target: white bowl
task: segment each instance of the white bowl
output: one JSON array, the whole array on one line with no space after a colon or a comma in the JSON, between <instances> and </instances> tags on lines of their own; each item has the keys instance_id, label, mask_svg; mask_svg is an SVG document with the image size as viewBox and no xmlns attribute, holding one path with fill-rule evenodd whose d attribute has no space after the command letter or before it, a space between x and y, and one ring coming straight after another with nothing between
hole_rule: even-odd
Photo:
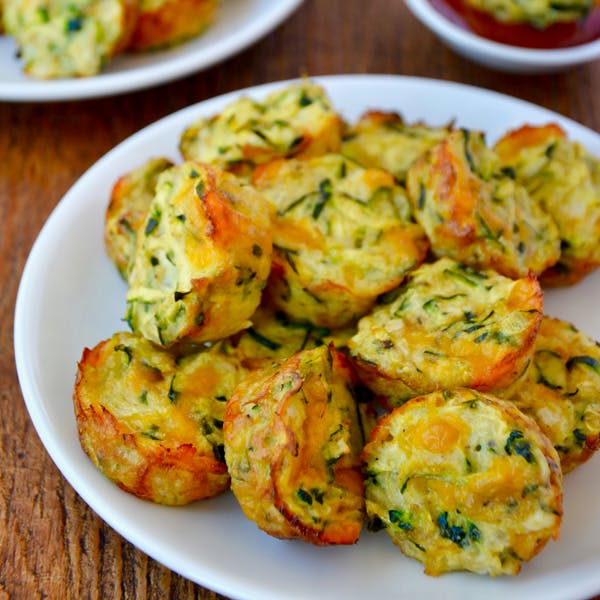
<instances>
[{"instance_id":1,"label":"white bowl","mask_svg":"<svg viewBox=\"0 0 600 600\"><path fill-rule=\"evenodd\" d=\"M524 74L556 72L600 58L600 39L576 46L558 49L533 49L517 47L488 40L458 26L441 13L427 0L405 0L408 7L416 17L446 44L462 56L473 61L498 70Z\"/></svg>"}]
</instances>

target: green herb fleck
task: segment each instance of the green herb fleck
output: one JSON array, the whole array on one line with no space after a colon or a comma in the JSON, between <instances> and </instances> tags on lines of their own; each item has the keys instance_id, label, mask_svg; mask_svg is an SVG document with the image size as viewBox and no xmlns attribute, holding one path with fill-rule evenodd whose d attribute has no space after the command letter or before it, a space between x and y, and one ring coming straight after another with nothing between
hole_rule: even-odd
<instances>
[{"instance_id":1,"label":"green herb fleck","mask_svg":"<svg viewBox=\"0 0 600 600\"><path fill-rule=\"evenodd\" d=\"M66 32L70 33L82 30L83 24L83 17L79 16L75 16L68 19L65 25Z\"/></svg>"},{"instance_id":2,"label":"green herb fleck","mask_svg":"<svg viewBox=\"0 0 600 600\"><path fill-rule=\"evenodd\" d=\"M505 450L508 455L515 454L521 456L530 464L535 462L535 458L533 454L530 442L526 440L522 432L518 430L512 430L505 445Z\"/></svg>"},{"instance_id":3,"label":"green herb fleck","mask_svg":"<svg viewBox=\"0 0 600 600\"><path fill-rule=\"evenodd\" d=\"M145 230L145 234L148 235L153 232L156 227L157 227L159 222L157 218L153 217L150 217L147 222Z\"/></svg>"},{"instance_id":4,"label":"green herb fleck","mask_svg":"<svg viewBox=\"0 0 600 600\"><path fill-rule=\"evenodd\" d=\"M307 491L300 488L297 492L297 497L303 502L307 504L312 505L313 501L311 494Z\"/></svg>"},{"instance_id":5,"label":"green herb fleck","mask_svg":"<svg viewBox=\"0 0 600 600\"><path fill-rule=\"evenodd\" d=\"M49 16L48 9L45 7L38 7L37 10L38 15L40 19L43 23L48 23L50 19L49 20Z\"/></svg>"},{"instance_id":6,"label":"green herb fleck","mask_svg":"<svg viewBox=\"0 0 600 600\"><path fill-rule=\"evenodd\" d=\"M418 197L417 207L420 211L424 208L426 197L426 190L424 185L421 181L420 185L419 198Z\"/></svg>"},{"instance_id":7,"label":"green herb fleck","mask_svg":"<svg viewBox=\"0 0 600 600\"><path fill-rule=\"evenodd\" d=\"M381 518L376 515L372 515L374 516L370 517L367 523L367 529L372 532L376 532L386 528L386 524Z\"/></svg>"},{"instance_id":8,"label":"green herb fleck","mask_svg":"<svg viewBox=\"0 0 600 600\"><path fill-rule=\"evenodd\" d=\"M584 365L589 367L593 369L596 373L600 375L600 366L597 360L589 356L585 355L581 355L572 357L567 361L566 366L569 371L578 364Z\"/></svg>"},{"instance_id":9,"label":"green herb fleck","mask_svg":"<svg viewBox=\"0 0 600 600\"><path fill-rule=\"evenodd\" d=\"M159 426L155 424L152 424L149 429L143 432L142 431L142 435L149 438L150 439L155 440L159 440L161 439L161 435L159 434L159 430L160 430Z\"/></svg>"},{"instance_id":10,"label":"green herb fleck","mask_svg":"<svg viewBox=\"0 0 600 600\"><path fill-rule=\"evenodd\" d=\"M289 264L291 269L296 273L298 273L297 267L293 258L293 256L299 253L295 250L276 245L274 246L283 256Z\"/></svg>"},{"instance_id":11,"label":"green herb fleck","mask_svg":"<svg viewBox=\"0 0 600 600\"><path fill-rule=\"evenodd\" d=\"M315 501L322 505L325 493L324 491L320 490L317 488L311 488L310 492Z\"/></svg>"},{"instance_id":12,"label":"green herb fleck","mask_svg":"<svg viewBox=\"0 0 600 600\"><path fill-rule=\"evenodd\" d=\"M440 531L440 535L445 538L449 539L463 549L472 542L480 541L481 533L475 524L466 521L464 518L460 519L461 523L452 524L448 519L448 512L442 512L437 519L437 524Z\"/></svg>"},{"instance_id":13,"label":"green herb fleck","mask_svg":"<svg viewBox=\"0 0 600 600\"><path fill-rule=\"evenodd\" d=\"M281 344L268 338L257 332L254 328L251 327L246 330L249 335L253 339L257 342L270 350L274 351L278 350L281 346Z\"/></svg>"},{"instance_id":14,"label":"green herb fleck","mask_svg":"<svg viewBox=\"0 0 600 600\"><path fill-rule=\"evenodd\" d=\"M176 404L178 399L179 393L178 391L174 389L175 376L173 376L171 380L171 381L168 393L168 397L171 403Z\"/></svg>"},{"instance_id":15,"label":"green herb fleck","mask_svg":"<svg viewBox=\"0 0 600 600\"><path fill-rule=\"evenodd\" d=\"M573 430L573 435L578 445L582 446L586 441L587 439L585 432L578 428L577 428Z\"/></svg>"},{"instance_id":16,"label":"green herb fleck","mask_svg":"<svg viewBox=\"0 0 600 600\"><path fill-rule=\"evenodd\" d=\"M473 173L478 174L476 165L469 147L470 139L470 130L462 128L463 136L463 146L466 159L470 169Z\"/></svg>"},{"instance_id":17,"label":"green herb fleck","mask_svg":"<svg viewBox=\"0 0 600 600\"><path fill-rule=\"evenodd\" d=\"M175 291L174 294L174 301L176 302L181 300L187 296L192 291L183 292L179 291Z\"/></svg>"},{"instance_id":18,"label":"green herb fleck","mask_svg":"<svg viewBox=\"0 0 600 600\"><path fill-rule=\"evenodd\" d=\"M128 346L121 344L119 344L114 347L115 352L116 351L120 351L124 352L127 357L127 365L131 362L133 355L132 349Z\"/></svg>"},{"instance_id":19,"label":"green herb fleck","mask_svg":"<svg viewBox=\"0 0 600 600\"><path fill-rule=\"evenodd\" d=\"M395 525L402 530L409 531L413 529L413 525L409 522L410 516L406 513L402 511L396 510L390 510L388 513L389 518L391 523Z\"/></svg>"},{"instance_id":20,"label":"green herb fleck","mask_svg":"<svg viewBox=\"0 0 600 600\"><path fill-rule=\"evenodd\" d=\"M313 103L313 101L308 95L304 89L298 101L298 102L301 107L305 107L308 106Z\"/></svg>"},{"instance_id":21,"label":"green herb fleck","mask_svg":"<svg viewBox=\"0 0 600 600\"><path fill-rule=\"evenodd\" d=\"M213 445L213 452L215 457L219 462L224 463L225 463L225 455L224 444L215 444L217 445Z\"/></svg>"},{"instance_id":22,"label":"green herb fleck","mask_svg":"<svg viewBox=\"0 0 600 600\"><path fill-rule=\"evenodd\" d=\"M319 197L317 201L313 210L313 219L318 219L326 204L331 198L333 191L331 181L328 179L324 179L319 185Z\"/></svg>"}]
</instances>

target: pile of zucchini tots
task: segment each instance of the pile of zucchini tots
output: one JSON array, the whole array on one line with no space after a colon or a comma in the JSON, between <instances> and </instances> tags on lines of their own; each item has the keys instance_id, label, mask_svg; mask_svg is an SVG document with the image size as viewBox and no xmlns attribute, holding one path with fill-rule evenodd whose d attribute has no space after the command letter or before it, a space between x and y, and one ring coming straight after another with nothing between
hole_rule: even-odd
<instances>
[{"instance_id":1,"label":"pile of zucchini tots","mask_svg":"<svg viewBox=\"0 0 600 600\"><path fill-rule=\"evenodd\" d=\"M586 461L598 449L600 433L600 349L594 340L567 323L543 314L543 287L573 284L600 265L600 162L554 124L516 128L490 148L479 131L405 123L397 113L369 111L354 123L344 122L321 87L306 79L273 92L261 100L241 96L216 115L191 123L180 137L181 164L157 157L119 178L112 190L104 229L107 252L128 285L126 319L132 332L121 332L83 352L73 396L81 445L97 468L125 491L161 504L180 505L232 490L245 515L269 535L323 545L356 543L365 524L372 531L384 530L403 553L422 562L428 575L461 569L491 575L514 574L560 532L563 474Z\"/></svg>"},{"instance_id":2,"label":"pile of zucchini tots","mask_svg":"<svg viewBox=\"0 0 600 600\"><path fill-rule=\"evenodd\" d=\"M93 76L101 72L115 55L124 52L135 52L160 49L178 44L200 34L214 21L218 0L0 0L0 31L14 37L25 74L35 78L45 79Z\"/></svg>"}]
</instances>

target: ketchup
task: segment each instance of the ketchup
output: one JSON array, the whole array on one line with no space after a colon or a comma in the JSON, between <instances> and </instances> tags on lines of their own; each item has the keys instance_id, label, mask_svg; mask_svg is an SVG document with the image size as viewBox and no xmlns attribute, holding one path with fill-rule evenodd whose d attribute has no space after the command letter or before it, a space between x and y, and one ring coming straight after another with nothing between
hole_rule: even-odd
<instances>
[{"instance_id":1,"label":"ketchup","mask_svg":"<svg viewBox=\"0 0 600 600\"><path fill-rule=\"evenodd\" d=\"M539 29L531 25L518 23L513 24L499 22L490 15L469 6L465 0L428 0L436 9L454 23L481 36L494 41L515 46L543 49L563 48L583 44L600 38L600 6L596 6L586 18L570 22L555 23L544 29Z\"/></svg>"}]
</instances>

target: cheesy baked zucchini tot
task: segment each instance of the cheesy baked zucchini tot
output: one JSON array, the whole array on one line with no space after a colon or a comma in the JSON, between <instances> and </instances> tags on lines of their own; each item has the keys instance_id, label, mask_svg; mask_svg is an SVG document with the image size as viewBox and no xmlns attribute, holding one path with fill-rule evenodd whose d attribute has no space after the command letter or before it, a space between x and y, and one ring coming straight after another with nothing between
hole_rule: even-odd
<instances>
[{"instance_id":1,"label":"cheesy baked zucchini tot","mask_svg":"<svg viewBox=\"0 0 600 600\"><path fill-rule=\"evenodd\" d=\"M447 256L476 268L491 268L508 277L517 278L527 276L531 271L537 275L556 263L560 256L560 245L557 227L551 217L545 213L535 200L530 198L524 187L502 172L496 154L485 146L483 134L475 131L459 130L452 133L417 161L409 170L407 180L407 191L412 204L416 220L423 226L430 240L433 253L438 257Z\"/></svg>"},{"instance_id":2,"label":"cheesy baked zucchini tot","mask_svg":"<svg viewBox=\"0 0 600 600\"><path fill-rule=\"evenodd\" d=\"M424 231L412 219L410 207L402 188L396 184L392 175L382 169L366 169L340 154L329 154L309 159L275 160L257 169L252 180L254 187L273 204L275 211L273 237L274 248L272 269L266 292L270 302L293 319L309 321L320 327L337 328L349 326L373 306L378 295L398 286L408 271L424 259L428 246Z\"/></svg>"},{"instance_id":3,"label":"cheesy baked zucchini tot","mask_svg":"<svg viewBox=\"0 0 600 600\"><path fill-rule=\"evenodd\" d=\"M600 349L595 341L566 322L544 316L535 343L531 363L524 375L505 391L500 394L514 403L520 410L533 417L558 451L563 473L570 471L590 458L600 446Z\"/></svg>"},{"instance_id":4,"label":"cheesy baked zucchini tot","mask_svg":"<svg viewBox=\"0 0 600 600\"><path fill-rule=\"evenodd\" d=\"M375 167L382 168L392 173L399 182L404 183L408 169L419 157L436 144L444 139L451 131L451 127L430 127L422 123L407 124L397 112L369 111L344 132L341 153L366 167Z\"/></svg>"},{"instance_id":5,"label":"cheesy baked zucchini tot","mask_svg":"<svg viewBox=\"0 0 600 600\"><path fill-rule=\"evenodd\" d=\"M342 122L323 88L309 81L304 81L273 92L261 101L243 96L227 105L221 113L209 118L200 118L183 132L180 142L180 151L184 158L217 165L240 176L249 176L255 166L279 157L309 157L339 150L341 142Z\"/></svg>"},{"instance_id":6,"label":"cheesy baked zucchini tot","mask_svg":"<svg viewBox=\"0 0 600 600\"><path fill-rule=\"evenodd\" d=\"M331 348L322 346L295 354L287 360L266 369L251 373L236 390L226 407L224 423L225 457L232 481L231 488L246 516L268 534L281 538L298 538L317 545L352 544L358 540L364 518L363 482L359 455L363 445L356 402L351 392L356 376L344 356Z\"/></svg>"},{"instance_id":7,"label":"cheesy baked zucchini tot","mask_svg":"<svg viewBox=\"0 0 600 600\"><path fill-rule=\"evenodd\" d=\"M128 50L138 51L163 48L177 44L200 34L213 22L217 10L218 0L139 0L139 13L131 39L128 45Z\"/></svg>"},{"instance_id":8,"label":"cheesy baked zucchini tot","mask_svg":"<svg viewBox=\"0 0 600 600\"><path fill-rule=\"evenodd\" d=\"M7 33L14 36L27 74L42 79L73 77L83 77L97 74L114 55L121 51L128 45L138 15L138 1L132 0L4 0L4 25Z\"/></svg>"},{"instance_id":9,"label":"cheesy baked zucchini tot","mask_svg":"<svg viewBox=\"0 0 600 600\"><path fill-rule=\"evenodd\" d=\"M218 348L176 360L173 355L139 336L123 331L104 341L91 350L85 349L79 365L74 400L78 431L82 447L97 468L123 489L141 498L163 504L180 505L199 499L215 496L229 487L229 477L224 459L222 426L226 401L246 372L236 360L221 353Z\"/></svg>"},{"instance_id":10,"label":"cheesy baked zucchini tot","mask_svg":"<svg viewBox=\"0 0 600 600\"><path fill-rule=\"evenodd\" d=\"M106 214L104 234L105 245L108 256L114 263L122 277L127 281L130 268L135 250L137 238L146 223L149 208L155 193L158 176L165 170L174 165L170 160L163 158L156 158L148 161L144 164L119 178L113 187L109 204Z\"/></svg>"},{"instance_id":11,"label":"cheesy baked zucchini tot","mask_svg":"<svg viewBox=\"0 0 600 600\"><path fill-rule=\"evenodd\" d=\"M258 305L271 267L271 228L268 203L249 186L241 184L234 176L219 169L192 162L188 162L163 171L158 179L155 196L150 206L142 235L138 236L136 249L129 277L127 320L132 330L165 347L184 341L186 345L221 339L244 328Z\"/></svg>"},{"instance_id":12,"label":"cheesy baked zucchini tot","mask_svg":"<svg viewBox=\"0 0 600 600\"><path fill-rule=\"evenodd\" d=\"M457 389L415 398L381 418L362 454L366 472L365 487L367 513L372 530L383 528L403 553L423 563L427 574L438 575L450 571L463 570L492 575L517 574L522 564L537 554L551 538L558 538L562 515L562 478L556 451L533 420L520 412L511 403L467 389Z\"/></svg>"},{"instance_id":13,"label":"cheesy baked zucchini tot","mask_svg":"<svg viewBox=\"0 0 600 600\"><path fill-rule=\"evenodd\" d=\"M504 169L514 173L515 178L525 186L529 193L556 222L560 236L561 252L560 260L543 273L541 279L544 285L556 286L574 284L600 264L600 160L594 157L580 144L567 139L566 133L558 125L551 124L543 126L524 126L508 133L498 141L495 148Z\"/></svg>"},{"instance_id":14,"label":"cheesy baked zucchini tot","mask_svg":"<svg viewBox=\"0 0 600 600\"><path fill-rule=\"evenodd\" d=\"M405 283L387 297L381 298L381 304L358 322L358 333L347 343L362 381L388 406L396 406L412 397L437 390L464 387L487 391L504 388L513 382L527 366L542 316L542 291L536 278L532 276L516 280L508 279L491 270L479 272L445 257L432 264L425 264L410 273Z\"/></svg>"}]
</instances>

